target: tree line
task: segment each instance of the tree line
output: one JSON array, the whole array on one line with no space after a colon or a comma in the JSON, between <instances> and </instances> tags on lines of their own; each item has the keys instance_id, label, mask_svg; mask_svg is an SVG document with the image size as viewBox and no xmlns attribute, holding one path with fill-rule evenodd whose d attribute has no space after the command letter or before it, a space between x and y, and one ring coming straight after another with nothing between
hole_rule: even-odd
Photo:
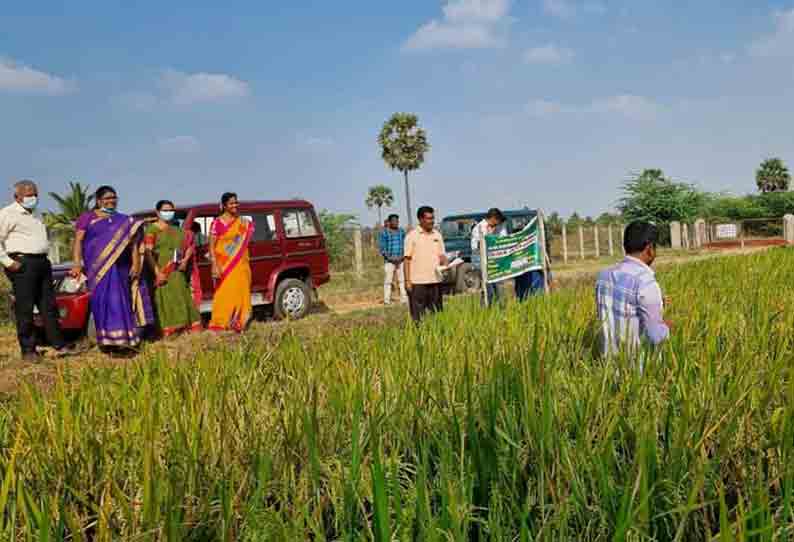
<instances>
[{"instance_id":1,"label":"tree line","mask_svg":"<svg viewBox=\"0 0 794 542\"><path fill-rule=\"evenodd\" d=\"M632 175L621 187L621 194L615 205L615 209L596 216L583 216L575 212L565 219L557 211L547 214L547 228L551 234L559 235L563 223L571 227L616 224L639 220L655 222L664 232L672 221L691 223L698 218L733 221L764 218L779 218L788 213L794 214L794 192L789 192L791 176L783 160L779 158L770 158L763 161L755 173L757 193L741 196L703 191L694 184L667 177L661 169L648 169ZM409 173L421 168L430 149L427 134L420 124L417 115L408 113L395 113L383 124L377 138L381 157L388 168L399 171L403 177L408 225L412 224L412 212ZM69 182L69 192L62 195L49 193L59 207L56 211L45 213L45 223L62 243L70 243L73 233L73 224L82 213L90 209L93 203L89 187L78 182ZM323 210L319 213L332 261L342 255L347 241L344 229L356 220L356 215ZM365 200L367 207L378 211L378 227L383 223L383 210L392 207L395 199L393 189L386 184L376 184L368 189Z\"/></svg>"}]
</instances>

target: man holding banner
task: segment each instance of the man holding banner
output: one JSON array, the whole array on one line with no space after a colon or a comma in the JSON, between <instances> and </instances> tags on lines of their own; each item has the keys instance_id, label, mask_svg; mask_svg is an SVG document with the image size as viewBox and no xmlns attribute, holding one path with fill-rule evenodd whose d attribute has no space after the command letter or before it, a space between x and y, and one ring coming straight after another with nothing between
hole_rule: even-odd
<instances>
[{"instance_id":1,"label":"man holding banner","mask_svg":"<svg viewBox=\"0 0 794 542\"><path fill-rule=\"evenodd\" d=\"M504 237L508 235L505 223L507 219L500 209L496 208L492 208L488 210L485 218L481 221L472 229L471 238L471 247L472 253L471 262L473 267L481 269L480 245L486 235L493 235L499 237ZM485 295L491 302L498 301L501 296L501 284L484 282L485 288Z\"/></svg>"},{"instance_id":2,"label":"man holding banner","mask_svg":"<svg viewBox=\"0 0 794 542\"><path fill-rule=\"evenodd\" d=\"M544 269L531 270L515 278L515 290L516 296L519 301L524 301L534 295L540 295L546 292L547 288L547 282L551 283L551 276L550 265L548 259L548 255L546 255L546 265Z\"/></svg>"},{"instance_id":3,"label":"man holding banner","mask_svg":"<svg viewBox=\"0 0 794 542\"><path fill-rule=\"evenodd\" d=\"M484 243L480 243L480 251L482 278L484 284L494 284L511 279L517 278L517 295L519 288L518 280L525 280L524 276L529 274L528 280L540 280L544 292L548 292L548 259L546 255L545 230L542 213L538 212L522 230L506 236L485 235ZM486 304L491 302L486 290ZM540 274L529 275L533 272Z\"/></svg>"}]
</instances>

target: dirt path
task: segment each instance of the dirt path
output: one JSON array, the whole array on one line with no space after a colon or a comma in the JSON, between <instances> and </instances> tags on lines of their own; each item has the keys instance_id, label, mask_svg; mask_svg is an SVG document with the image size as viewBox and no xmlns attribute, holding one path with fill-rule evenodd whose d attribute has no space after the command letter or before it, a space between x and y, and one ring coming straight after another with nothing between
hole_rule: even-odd
<instances>
[{"instance_id":1,"label":"dirt path","mask_svg":"<svg viewBox=\"0 0 794 542\"><path fill-rule=\"evenodd\" d=\"M367 291L349 295L336 295L326 298L320 295L328 311L337 314L346 314L357 311L384 308L382 297L382 288L374 287ZM666 267L721 257L743 255L769 250L769 246L760 247L732 248L725 250L711 250L693 254L667 255L661 256L655 266L658 270ZM570 264L556 271L552 268L554 279L559 287L565 287L573 283L592 277L609 264L603 261L586 261L586 262Z\"/></svg>"}]
</instances>

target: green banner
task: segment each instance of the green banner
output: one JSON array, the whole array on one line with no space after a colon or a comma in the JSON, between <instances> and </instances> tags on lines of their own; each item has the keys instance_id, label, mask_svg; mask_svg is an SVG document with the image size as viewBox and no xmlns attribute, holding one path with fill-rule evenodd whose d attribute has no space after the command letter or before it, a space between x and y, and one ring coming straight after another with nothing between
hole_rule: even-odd
<instances>
[{"instance_id":1,"label":"green banner","mask_svg":"<svg viewBox=\"0 0 794 542\"><path fill-rule=\"evenodd\" d=\"M506 236L485 235L487 282L494 283L510 279L530 271L543 269L543 260L539 243L539 224L536 216L524 229L519 232Z\"/></svg>"}]
</instances>

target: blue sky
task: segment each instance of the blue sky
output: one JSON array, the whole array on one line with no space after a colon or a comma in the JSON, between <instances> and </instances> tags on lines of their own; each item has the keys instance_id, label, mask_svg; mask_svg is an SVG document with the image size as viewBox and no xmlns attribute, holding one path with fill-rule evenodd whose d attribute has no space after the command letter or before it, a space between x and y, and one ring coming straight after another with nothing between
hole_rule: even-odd
<instances>
[{"instance_id":1,"label":"blue sky","mask_svg":"<svg viewBox=\"0 0 794 542\"><path fill-rule=\"evenodd\" d=\"M356 213L367 223L375 219L363 204L367 187L381 182L393 187L402 212L403 194L400 175L387 169L380 159L376 139L381 124L395 111L417 112L433 146L424 168L412 177L414 203L434 205L441 213L524 205L568 213L597 214L612 207L629 172L652 166L709 190L752 191L754 170L765 156L794 160L794 3L732 0L685 2L624 0L404 0L400 2L329 1L133 2L84 0L80 2L4 3L0 11L0 176L10 186L16 178L33 177L44 191L63 191L69 180L117 186L125 210L145 208L164 196L180 202L214 201L227 189L252 200L304 196L321 208Z\"/></svg>"}]
</instances>

